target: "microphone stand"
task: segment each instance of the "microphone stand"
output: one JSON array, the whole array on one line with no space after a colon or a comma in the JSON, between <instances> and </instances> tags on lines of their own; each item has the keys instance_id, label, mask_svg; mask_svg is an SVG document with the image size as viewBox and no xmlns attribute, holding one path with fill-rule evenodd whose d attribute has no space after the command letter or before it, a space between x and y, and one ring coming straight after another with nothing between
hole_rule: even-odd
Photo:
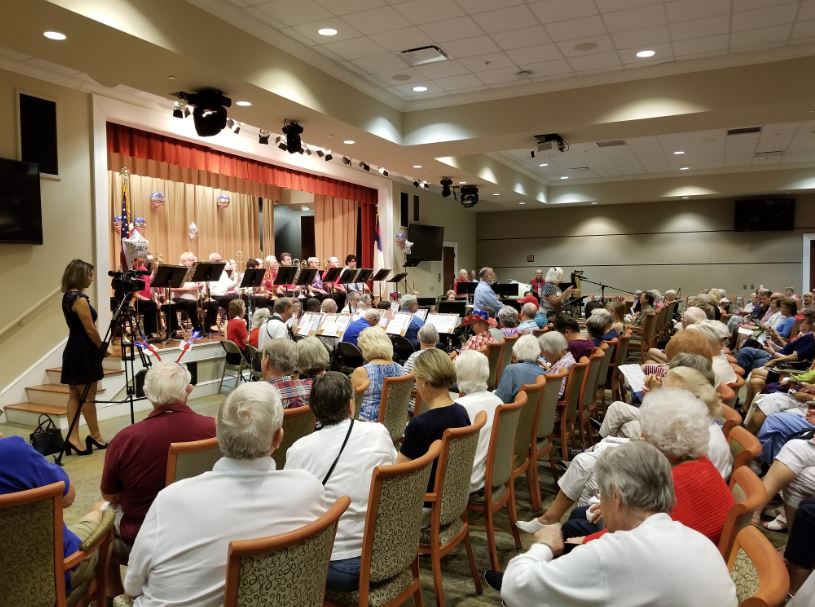
<instances>
[{"instance_id":1,"label":"microphone stand","mask_svg":"<svg viewBox=\"0 0 815 607\"><path fill-rule=\"evenodd\" d=\"M627 290L618 288L611 285L606 284L588 279L583 274L579 278L581 282L587 282L595 285L601 287L601 301L604 305L606 303L605 294L605 289L607 288L624 293L635 295L635 293Z\"/></svg>"}]
</instances>

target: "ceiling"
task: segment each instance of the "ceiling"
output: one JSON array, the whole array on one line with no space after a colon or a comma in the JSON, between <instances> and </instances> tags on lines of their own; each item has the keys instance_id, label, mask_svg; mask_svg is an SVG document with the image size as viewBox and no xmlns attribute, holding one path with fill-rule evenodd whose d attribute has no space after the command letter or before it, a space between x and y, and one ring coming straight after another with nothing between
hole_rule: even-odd
<instances>
[{"instance_id":1,"label":"ceiling","mask_svg":"<svg viewBox=\"0 0 815 607\"><path fill-rule=\"evenodd\" d=\"M623 79L627 71L663 64L815 43L815 1L791 0L227 0L187 0L253 33L264 30L270 40L284 38L293 45L286 47L307 61L314 52L337 68L365 79L368 83L402 100L445 97L547 81L562 81L603 72L618 72ZM402 54L404 50L435 44L450 57L447 61L412 67ZM637 58L636 52L648 49L656 52L652 58ZM338 33L329 37L318 35L320 28L333 28ZM413 92L416 85L426 87L427 91Z\"/></svg>"},{"instance_id":2,"label":"ceiling","mask_svg":"<svg viewBox=\"0 0 815 607\"><path fill-rule=\"evenodd\" d=\"M214 85L236 100L251 99L252 107L230 107L230 116L244 125L238 138L256 145L258 127L278 133L285 118L301 122L306 144L332 149L336 165L344 154L355 160L345 177L353 181L358 161L389 169L391 180L426 180L437 193L441 177L479 185L482 199L476 211L518 209L523 202L607 204L815 191L815 0L187 0L5 0L4 20L0 20L0 67L170 112L173 92ZM435 42L450 55L450 60L413 69L401 64L399 50ZM531 158L536 134L560 133L571 145L567 152L540 152ZM43 30L65 31L69 38L62 43L44 39ZM336 27L338 36L326 40L315 33L318 27ZM727 128L760 127L759 133L727 135ZM641 60L632 55L643 48L656 51L654 58ZM324 165L310 159L296 165L315 172ZM273 145L259 157L281 161ZM533 73L522 80L508 77L525 68ZM599 148L595 142L617 141L624 144ZM429 87L422 95L411 91L417 83ZM410 81L393 81L397 74L409 75Z\"/></svg>"}]
</instances>

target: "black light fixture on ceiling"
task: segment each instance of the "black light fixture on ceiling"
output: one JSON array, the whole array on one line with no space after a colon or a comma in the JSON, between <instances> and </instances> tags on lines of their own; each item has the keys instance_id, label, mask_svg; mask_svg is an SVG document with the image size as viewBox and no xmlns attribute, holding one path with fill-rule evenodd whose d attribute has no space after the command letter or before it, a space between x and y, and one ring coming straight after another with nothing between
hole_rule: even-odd
<instances>
[{"instance_id":1,"label":"black light fixture on ceiling","mask_svg":"<svg viewBox=\"0 0 815 607\"><path fill-rule=\"evenodd\" d=\"M301 135L303 132L303 127L298 123L294 121L285 121L282 130L286 137L286 149L290 154L299 153L303 153Z\"/></svg>"},{"instance_id":2,"label":"black light fixture on ceiling","mask_svg":"<svg viewBox=\"0 0 815 607\"><path fill-rule=\"evenodd\" d=\"M271 134L269 130L261 128L258 135L258 144L268 145Z\"/></svg>"},{"instance_id":3,"label":"black light fixture on ceiling","mask_svg":"<svg viewBox=\"0 0 815 607\"><path fill-rule=\"evenodd\" d=\"M325 154L325 153L322 149L318 148L316 150L317 157L323 158Z\"/></svg>"},{"instance_id":4,"label":"black light fixture on ceiling","mask_svg":"<svg viewBox=\"0 0 815 607\"><path fill-rule=\"evenodd\" d=\"M227 120L227 128L228 128L234 132L235 134L239 134L241 129L241 124L236 121L231 118Z\"/></svg>"},{"instance_id":5,"label":"black light fixture on ceiling","mask_svg":"<svg viewBox=\"0 0 815 607\"><path fill-rule=\"evenodd\" d=\"M182 99L180 99L175 102L173 112L173 117L183 119L189 116L191 112L190 111L187 101Z\"/></svg>"},{"instance_id":6,"label":"black light fixture on ceiling","mask_svg":"<svg viewBox=\"0 0 815 607\"><path fill-rule=\"evenodd\" d=\"M343 156L342 159L343 163L350 166L352 161L351 160L351 159L346 156Z\"/></svg>"},{"instance_id":7,"label":"black light fixture on ceiling","mask_svg":"<svg viewBox=\"0 0 815 607\"><path fill-rule=\"evenodd\" d=\"M419 180L414 179L412 183L413 186L417 188L421 185L420 184Z\"/></svg>"},{"instance_id":8,"label":"black light fixture on ceiling","mask_svg":"<svg viewBox=\"0 0 815 607\"><path fill-rule=\"evenodd\" d=\"M275 144L277 145L280 150L286 151L287 149L287 142L285 137L281 136L277 136L275 140Z\"/></svg>"},{"instance_id":9,"label":"black light fixture on ceiling","mask_svg":"<svg viewBox=\"0 0 815 607\"><path fill-rule=\"evenodd\" d=\"M193 93L181 92L174 94L178 99L184 101L188 104L194 106L193 117L195 128L198 135L204 137L214 136L225 128L227 120L227 112L226 108L231 106L231 99L223 95L221 90L210 88L205 88Z\"/></svg>"},{"instance_id":10,"label":"black light fixture on ceiling","mask_svg":"<svg viewBox=\"0 0 815 607\"><path fill-rule=\"evenodd\" d=\"M386 177L390 174L389 173L384 167L379 167L378 170L378 172L382 175Z\"/></svg>"},{"instance_id":11,"label":"black light fixture on ceiling","mask_svg":"<svg viewBox=\"0 0 815 607\"><path fill-rule=\"evenodd\" d=\"M440 183L442 187L441 196L445 198L451 196L452 192L451 186L453 182L449 177L443 177Z\"/></svg>"},{"instance_id":12,"label":"black light fixture on ceiling","mask_svg":"<svg viewBox=\"0 0 815 607\"><path fill-rule=\"evenodd\" d=\"M460 189L460 202L463 207L468 208L474 207L479 201L478 187L474 185L462 185Z\"/></svg>"},{"instance_id":13,"label":"black light fixture on ceiling","mask_svg":"<svg viewBox=\"0 0 815 607\"><path fill-rule=\"evenodd\" d=\"M360 161L358 165L359 167L368 172L370 171L370 166L366 163L364 161Z\"/></svg>"},{"instance_id":14,"label":"black light fixture on ceiling","mask_svg":"<svg viewBox=\"0 0 815 607\"><path fill-rule=\"evenodd\" d=\"M330 149L325 152L324 160L328 162L332 160L333 160L333 155Z\"/></svg>"}]
</instances>

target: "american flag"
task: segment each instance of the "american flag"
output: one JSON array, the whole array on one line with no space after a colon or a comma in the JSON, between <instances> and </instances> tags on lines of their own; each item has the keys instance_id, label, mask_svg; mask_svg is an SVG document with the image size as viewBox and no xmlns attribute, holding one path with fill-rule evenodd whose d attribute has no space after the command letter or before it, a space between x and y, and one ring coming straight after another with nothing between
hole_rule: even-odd
<instances>
[{"instance_id":1,"label":"american flag","mask_svg":"<svg viewBox=\"0 0 815 607\"><path fill-rule=\"evenodd\" d=\"M129 179L125 175L122 181L121 221L121 239L123 240L129 237L129 225L131 218L129 198Z\"/></svg>"},{"instance_id":2,"label":"american flag","mask_svg":"<svg viewBox=\"0 0 815 607\"><path fill-rule=\"evenodd\" d=\"M376 270L384 268L385 266L380 227L379 215L377 210L375 221L375 243L376 247L374 253L374 269Z\"/></svg>"}]
</instances>

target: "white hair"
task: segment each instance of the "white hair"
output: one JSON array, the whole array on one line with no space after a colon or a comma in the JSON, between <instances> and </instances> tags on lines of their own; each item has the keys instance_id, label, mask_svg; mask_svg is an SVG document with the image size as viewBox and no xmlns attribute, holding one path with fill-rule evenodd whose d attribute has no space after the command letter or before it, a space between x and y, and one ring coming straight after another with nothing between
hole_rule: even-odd
<instances>
[{"instance_id":1,"label":"white hair","mask_svg":"<svg viewBox=\"0 0 815 607\"><path fill-rule=\"evenodd\" d=\"M419 330L417 334L418 339L421 344L432 345L436 345L439 340L438 332L435 326L431 323L425 323Z\"/></svg>"},{"instance_id":2,"label":"white hair","mask_svg":"<svg viewBox=\"0 0 815 607\"><path fill-rule=\"evenodd\" d=\"M707 406L687 390L664 387L647 393L640 408L641 436L667 456L675 458L688 458L695 459L708 454L710 417Z\"/></svg>"},{"instance_id":3,"label":"white hair","mask_svg":"<svg viewBox=\"0 0 815 607\"><path fill-rule=\"evenodd\" d=\"M169 361L155 362L145 375L144 388L145 397L155 406L160 406L185 401L187 395L186 390L191 380L191 375L185 366Z\"/></svg>"},{"instance_id":4,"label":"white hair","mask_svg":"<svg viewBox=\"0 0 815 607\"><path fill-rule=\"evenodd\" d=\"M560 283L563 279L563 269L559 267L551 267L547 272L545 278L545 282Z\"/></svg>"},{"instance_id":5,"label":"white hair","mask_svg":"<svg viewBox=\"0 0 815 607\"><path fill-rule=\"evenodd\" d=\"M730 337L730 332L726 325L720 321L714 320L706 319L687 328L697 330L707 337L710 342L717 344L717 350L718 348L718 342L723 339Z\"/></svg>"},{"instance_id":6,"label":"white hair","mask_svg":"<svg viewBox=\"0 0 815 607\"><path fill-rule=\"evenodd\" d=\"M308 373L313 374L328 369L330 362L330 357L325 345L316 337L307 337L296 342L297 360L297 365L298 371L302 374Z\"/></svg>"},{"instance_id":7,"label":"white hair","mask_svg":"<svg viewBox=\"0 0 815 607\"><path fill-rule=\"evenodd\" d=\"M365 319L370 321L373 320L376 325L379 321L381 316L380 314L380 310L376 308L368 308L363 312L363 316Z\"/></svg>"},{"instance_id":8,"label":"white hair","mask_svg":"<svg viewBox=\"0 0 815 607\"><path fill-rule=\"evenodd\" d=\"M320 306L321 312L326 313L336 313L338 308L335 300L328 298L324 299Z\"/></svg>"},{"instance_id":9,"label":"white hair","mask_svg":"<svg viewBox=\"0 0 815 607\"><path fill-rule=\"evenodd\" d=\"M454 360L458 389L465 394L471 394L486 391L488 387L489 369L489 364L487 356L482 353L475 350L467 350L460 353Z\"/></svg>"},{"instance_id":10,"label":"white hair","mask_svg":"<svg viewBox=\"0 0 815 607\"><path fill-rule=\"evenodd\" d=\"M683 321L686 327L688 326L696 324L708 318L705 311L700 308L695 306L692 306L687 308L683 314Z\"/></svg>"},{"instance_id":11,"label":"white hair","mask_svg":"<svg viewBox=\"0 0 815 607\"><path fill-rule=\"evenodd\" d=\"M268 308L260 307L255 309L252 318L252 324L254 327L258 327L271 317Z\"/></svg>"},{"instance_id":12,"label":"white hair","mask_svg":"<svg viewBox=\"0 0 815 607\"><path fill-rule=\"evenodd\" d=\"M363 330L360 334L358 340L358 345L363 355L363 358L367 361L377 358L388 360L392 360L393 356L393 345L385 330L377 326L371 326Z\"/></svg>"},{"instance_id":13,"label":"white hair","mask_svg":"<svg viewBox=\"0 0 815 607\"><path fill-rule=\"evenodd\" d=\"M269 264L276 263L277 261L276 257L273 255L269 255L265 258L265 262Z\"/></svg>"},{"instance_id":14,"label":"white hair","mask_svg":"<svg viewBox=\"0 0 815 607\"><path fill-rule=\"evenodd\" d=\"M657 448L643 441L633 441L612 449L605 449L599 457L594 469L600 494L605 497L619 496L622 505L643 510L647 512L666 513L671 511L675 502L675 494L670 462Z\"/></svg>"},{"instance_id":15,"label":"white hair","mask_svg":"<svg viewBox=\"0 0 815 607\"><path fill-rule=\"evenodd\" d=\"M522 306L521 311L521 316L527 319L533 319L537 312L537 307L535 303L527 302Z\"/></svg>"},{"instance_id":16,"label":"white hair","mask_svg":"<svg viewBox=\"0 0 815 607\"><path fill-rule=\"evenodd\" d=\"M241 384L227 396L218 411L216 431L219 446L226 457L241 460L257 459L268 455L275 435L282 426L283 412L279 391L266 381Z\"/></svg>"},{"instance_id":17,"label":"white hair","mask_svg":"<svg viewBox=\"0 0 815 607\"><path fill-rule=\"evenodd\" d=\"M510 306L503 306L498 310L497 316L503 326L508 327L513 327L518 325L518 311Z\"/></svg>"},{"instance_id":18,"label":"white hair","mask_svg":"<svg viewBox=\"0 0 815 607\"><path fill-rule=\"evenodd\" d=\"M518 361L529 361L536 362L541 353L541 347L538 341L538 339L531 335L521 335L512 347L512 352Z\"/></svg>"},{"instance_id":19,"label":"white hair","mask_svg":"<svg viewBox=\"0 0 815 607\"><path fill-rule=\"evenodd\" d=\"M405 294L400 298L399 304L400 310L406 310L414 305L418 305L418 301L416 296L411 294Z\"/></svg>"},{"instance_id":20,"label":"white hair","mask_svg":"<svg viewBox=\"0 0 815 607\"><path fill-rule=\"evenodd\" d=\"M541 351L546 354L559 354L566 350L568 343L563 334L557 331L550 331L538 337Z\"/></svg>"}]
</instances>

